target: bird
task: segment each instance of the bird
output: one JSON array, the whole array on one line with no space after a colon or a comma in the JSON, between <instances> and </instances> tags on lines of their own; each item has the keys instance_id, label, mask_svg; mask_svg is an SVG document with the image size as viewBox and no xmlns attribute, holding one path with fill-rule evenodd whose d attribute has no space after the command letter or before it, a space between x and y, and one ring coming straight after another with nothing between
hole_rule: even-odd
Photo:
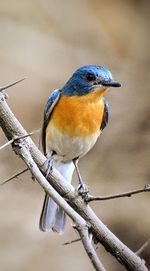
<instances>
[{"instance_id":1,"label":"bird","mask_svg":"<svg viewBox=\"0 0 150 271\"><path fill-rule=\"evenodd\" d=\"M51 166L56 168L63 176L67 182L71 183L72 176L75 168L79 179L79 189L87 192L86 187L79 171L78 164L79 159L88 153L95 144L101 133L107 125L109 117L109 107L108 102L105 98L104 95L110 87L121 87L121 84L113 79L111 72L107 69L101 66L95 65L86 65L77 69L63 87L55 90L51 93L44 110L44 117L42 131L42 143L43 151L49 161ZM45 232L51 230L60 234L64 232L66 221L66 215L62 208L57 205L46 193L40 218L39 226L41 230Z\"/></svg>"}]
</instances>

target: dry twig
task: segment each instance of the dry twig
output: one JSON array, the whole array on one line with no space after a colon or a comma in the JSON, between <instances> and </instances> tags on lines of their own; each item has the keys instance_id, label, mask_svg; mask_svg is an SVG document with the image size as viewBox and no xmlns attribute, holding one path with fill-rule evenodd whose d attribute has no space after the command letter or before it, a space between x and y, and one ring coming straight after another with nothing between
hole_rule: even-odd
<instances>
[{"instance_id":1,"label":"dry twig","mask_svg":"<svg viewBox=\"0 0 150 271\"><path fill-rule=\"evenodd\" d=\"M150 185L148 184L143 187L145 188L142 188L134 190L127 192L120 193L112 195L102 196L97 196L87 195L87 197L86 202L97 201L109 200L123 197L131 197L133 195L145 192L150 192Z\"/></svg>"}]
</instances>

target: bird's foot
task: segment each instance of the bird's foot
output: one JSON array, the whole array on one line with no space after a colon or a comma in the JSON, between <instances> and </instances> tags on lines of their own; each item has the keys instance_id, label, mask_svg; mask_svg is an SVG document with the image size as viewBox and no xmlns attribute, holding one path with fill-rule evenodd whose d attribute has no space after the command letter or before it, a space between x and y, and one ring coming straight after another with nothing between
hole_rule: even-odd
<instances>
[{"instance_id":1,"label":"bird's foot","mask_svg":"<svg viewBox=\"0 0 150 271\"><path fill-rule=\"evenodd\" d=\"M47 178L50 172L51 173L53 169L53 159L52 155L46 155L47 158L45 162L45 165L47 169L46 170L46 176L45 177Z\"/></svg>"},{"instance_id":2,"label":"bird's foot","mask_svg":"<svg viewBox=\"0 0 150 271\"><path fill-rule=\"evenodd\" d=\"M79 184L77 190L79 195L81 195L84 200L86 200L88 196L89 192L89 189L88 188L82 179L79 179Z\"/></svg>"}]
</instances>

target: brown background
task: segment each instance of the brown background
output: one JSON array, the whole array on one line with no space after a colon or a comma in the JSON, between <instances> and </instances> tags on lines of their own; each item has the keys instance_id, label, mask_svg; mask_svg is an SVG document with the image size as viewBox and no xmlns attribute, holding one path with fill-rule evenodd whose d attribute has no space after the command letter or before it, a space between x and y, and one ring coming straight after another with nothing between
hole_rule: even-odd
<instances>
[{"instance_id":1,"label":"brown background","mask_svg":"<svg viewBox=\"0 0 150 271\"><path fill-rule=\"evenodd\" d=\"M116 80L122 82L122 88L110 91L107 95L110 106L110 120L107 128L94 148L80 163L81 172L89 186L92 194L106 195L141 187L150 182L150 168L149 164L150 150L150 111L149 107L150 95L150 82L149 78L150 66L149 51L150 47L149 20L149 1L139 0L126 1L116 0L112 1L84 0L77 1L65 0L40 0L28 0L24 1L14 0L0 1L0 85L2 86L21 78L26 77L24 82L8 90L9 96L8 102L16 116L27 130L29 132L41 127L44 105L50 93L53 89L63 85L77 67L87 64L95 64L102 65L111 70ZM0 270L5 271L46 270L59 270L66 271L83 270L89 271L93 269L80 242L65 247L61 244L77 237L72 229L70 219L64 235L60 236L51 232L43 233L38 230L38 222L44 193L37 183L33 183L28 172L16 180L0 188ZM91 204L99 217L114 233L132 249L136 251L150 235L149 193L129 198ZM0 162L1 182L19 170L25 167L22 161L12 153L10 146L8 148L0 152ZM107 269L113 271L125 270L99 245L98 253ZM4 144L6 140L1 131L0 144ZM150 260L149 249L146 250L146 257ZM38 143L38 136L33 139Z\"/></svg>"}]
</instances>

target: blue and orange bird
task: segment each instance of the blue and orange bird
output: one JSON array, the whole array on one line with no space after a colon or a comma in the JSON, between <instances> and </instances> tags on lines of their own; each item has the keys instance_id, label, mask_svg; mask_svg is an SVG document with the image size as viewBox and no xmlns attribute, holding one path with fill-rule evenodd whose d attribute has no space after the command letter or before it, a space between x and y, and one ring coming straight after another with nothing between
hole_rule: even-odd
<instances>
[{"instance_id":1,"label":"blue and orange bird","mask_svg":"<svg viewBox=\"0 0 150 271\"><path fill-rule=\"evenodd\" d=\"M73 172L75 168L79 179L80 188L86 189L82 179L77 164L78 160L91 150L101 133L108 123L109 112L108 103L104 97L105 94L109 87L120 87L121 84L113 80L112 74L106 69L100 66L87 65L79 68L74 72L72 76L63 87L52 92L45 107L44 116L44 120L42 132L42 142L44 154L51 158L53 161L53 165L64 177L66 181L71 182ZM63 210L46 194L40 219L40 229L43 231L47 231L51 229L59 233L63 233L66 222L66 216Z\"/></svg>"}]
</instances>

